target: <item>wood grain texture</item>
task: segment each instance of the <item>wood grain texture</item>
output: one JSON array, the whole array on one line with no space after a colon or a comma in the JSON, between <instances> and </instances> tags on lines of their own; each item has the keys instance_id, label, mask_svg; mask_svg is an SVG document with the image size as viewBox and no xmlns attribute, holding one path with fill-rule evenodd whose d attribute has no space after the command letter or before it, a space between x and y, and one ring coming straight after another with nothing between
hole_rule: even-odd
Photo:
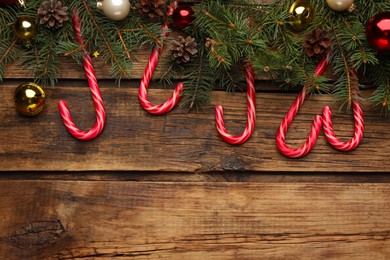
<instances>
[{"instance_id":1,"label":"wood grain texture","mask_svg":"<svg viewBox=\"0 0 390 260\"><path fill-rule=\"evenodd\" d=\"M177 108L166 116L157 117L147 114L139 107L137 91L148 56L148 51L141 51L131 71L131 80L123 80L121 88L116 87L109 74L109 69L99 58L93 60L108 115L106 128L100 137L90 142L77 141L68 134L62 123L57 106L59 99L66 99L78 127L88 130L94 124L95 116L83 69L70 59L61 58L58 88L44 88L48 95L47 106L41 115L30 119L16 113L12 100L13 92L18 84L31 80L32 76L28 71L15 64L8 67L5 75L6 81L0 84L0 177L0 259L12 260L81 259L349 259L377 260L390 259L390 176L388 172L390 147L389 118L385 118L365 107L366 131L364 140L357 150L349 153L341 153L330 147L322 134L313 152L304 158L296 160L288 159L279 154L275 145L275 131L297 94L282 92L278 85L258 80L268 80L267 75L257 75L257 125L254 135L246 144L237 147L225 144L219 137L214 125L214 104L225 105L226 124L230 133L237 134L244 129L246 117L245 93L230 94L214 90L212 105L197 113ZM293 124L287 138L290 145L297 146L304 142L315 114L321 113L321 108L334 102L329 95L310 97ZM340 114L333 108L337 136L348 139L352 136L352 114ZM165 101L172 91L153 84L150 96L152 101ZM266 4L271 0L255 0Z\"/></svg>"},{"instance_id":2,"label":"wood grain texture","mask_svg":"<svg viewBox=\"0 0 390 260\"><path fill-rule=\"evenodd\" d=\"M230 183L165 183L54 181L0 181L0 194L2 217L0 224L0 259L158 259L366 259L390 259L390 186L381 184L328 184L308 183L304 184Z\"/></svg>"},{"instance_id":3,"label":"wood grain texture","mask_svg":"<svg viewBox=\"0 0 390 260\"><path fill-rule=\"evenodd\" d=\"M88 88L70 87L47 89L48 101L46 110L38 117L28 118L18 115L13 106L12 97L14 86L3 84L0 89L0 94L5 99L0 105L0 166L3 171L139 171L183 172L260 171L277 172L281 171L322 172L381 172L389 168L390 163L386 158L390 151L389 120L379 117L376 112L366 112L366 132L364 141L356 151L344 153L335 150L328 145L322 134L315 148L307 157L297 160L287 159L279 153L275 145L275 132L296 95L277 93L257 93L257 127L251 139L243 146L230 146L223 142L217 134L214 124L214 108L210 107L199 113L190 112L178 108L167 115L158 117L149 115L140 108L136 90L125 85L121 88L111 88L101 85L108 118L104 132L92 142L81 142L70 136L63 125L57 107L58 101L63 98L68 101L70 109L78 127L88 130L94 125L95 115ZM331 104L333 100L327 96L316 96L309 99L293 124L287 138L290 145L297 146L304 142L315 114L320 113L323 106ZM234 134L238 134L244 129L246 121L246 111L245 94L232 94L221 92L214 92L213 104L225 105L227 129ZM334 124L338 136L346 139L352 136L352 115L336 113ZM153 90L149 92L152 99L161 101L170 95L171 90Z\"/></svg>"}]
</instances>

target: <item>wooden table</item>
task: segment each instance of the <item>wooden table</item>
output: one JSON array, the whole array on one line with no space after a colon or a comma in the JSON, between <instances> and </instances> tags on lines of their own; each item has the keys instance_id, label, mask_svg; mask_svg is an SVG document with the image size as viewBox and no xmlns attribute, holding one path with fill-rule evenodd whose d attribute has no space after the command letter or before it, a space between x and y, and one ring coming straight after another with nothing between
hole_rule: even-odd
<instances>
[{"instance_id":1,"label":"wooden table","mask_svg":"<svg viewBox=\"0 0 390 260\"><path fill-rule=\"evenodd\" d=\"M139 83L145 63L135 64L133 80L123 80L120 89L108 76L107 68L97 58L94 61L108 116L106 127L101 136L90 142L78 141L69 135L62 123L57 106L59 99L66 99L78 127L88 130L94 124L95 114L83 69L66 59L60 72L60 81L56 88L46 87L47 107L40 115L30 118L19 115L14 108L13 93L17 85L31 80L31 75L16 66L11 66L6 73L6 79L0 86L2 101L0 105L0 207L2 220L0 224L0 259L233 259L390 259L390 176L386 172L390 167L390 121L366 105L365 110L366 127L365 138L357 150L347 153L338 152L330 146L322 133L312 153L301 159L289 159L281 155L275 146L275 131L297 94L284 92L275 85L267 81L257 80L257 127L251 139L242 146L229 146L216 133L213 105L224 104L228 131L236 135L244 129L246 121L246 94L214 91L212 105L198 112L177 108L165 116L150 116L140 107L137 96ZM290 146L300 146L305 140L314 116L320 113L323 106L332 104L333 98L325 95L309 97L286 137ZM334 124L338 137L346 139L352 136L353 124L351 113L338 113L334 105ZM166 99L173 90L155 86L149 91L151 100L158 102Z\"/></svg>"}]
</instances>

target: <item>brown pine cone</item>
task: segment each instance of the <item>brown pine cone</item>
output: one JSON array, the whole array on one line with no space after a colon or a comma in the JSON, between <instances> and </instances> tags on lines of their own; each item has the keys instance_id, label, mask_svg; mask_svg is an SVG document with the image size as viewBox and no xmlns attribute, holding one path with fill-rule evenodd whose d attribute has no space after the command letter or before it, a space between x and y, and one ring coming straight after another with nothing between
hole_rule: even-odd
<instances>
[{"instance_id":1,"label":"brown pine cone","mask_svg":"<svg viewBox=\"0 0 390 260\"><path fill-rule=\"evenodd\" d=\"M50 0L48 1L44 1L41 5L37 12L40 18L40 24L42 24L49 28L58 28L63 26L63 22L68 20L68 12L67 14L68 7L64 6L62 6L62 2L58 0Z\"/></svg>"},{"instance_id":2,"label":"brown pine cone","mask_svg":"<svg viewBox=\"0 0 390 260\"><path fill-rule=\"evenodd\" d=\"M325 30L319 29L318 28L310 32L308 32L304 34L305 40L303 46L306 52L309 57L318 56L322 56L326 54L329 50L331 45L331 37L329 33Z\"/></svg>"},{"instance_id":3,"label":"brown pine cone","mask_svg":"<svg viewBox=\"0 0 390 260\"><path fill-rule=\"evenodd\" d=\"M178 63L184 63L188 62L191 58L195 56L198 51L196 48L197 44L195 41L195 38L192 38L189 36L185 38L179 35L177 39L172 41L169 49L172 51L172 60L174 60Z\"/></svg>"},{"instance_id":4,"label":"brown pine cone","mask_svg":"<svg viewBox=\"0 0 390 260\"><path fill-rule=\"evenodd\" d=\"M134 5L139 9L141 13L145 14L152 18L154 18L157 16L164 16L165 10L166 5L165 0L138 0L140 1Z\"/></svg>"}]
</instances>

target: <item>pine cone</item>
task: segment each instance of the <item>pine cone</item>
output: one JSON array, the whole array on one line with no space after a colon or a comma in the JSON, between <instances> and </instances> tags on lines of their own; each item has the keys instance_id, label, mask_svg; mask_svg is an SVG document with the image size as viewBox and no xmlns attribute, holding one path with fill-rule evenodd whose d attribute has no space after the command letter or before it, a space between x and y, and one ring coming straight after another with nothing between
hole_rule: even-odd
<instances>
[{"instance_id":1,"label":"pine cone","mask_svg":"<svg viewBox=\"0 0 390 260\"><path fill-rule=\"evenodd\" d=\"M303 46L306 52L309 57L312 57L316 55L318 56L322 56L326 54L329 50L331 43L331 37L329 33L325 30L320 29L316 29L311 32L308 32L304 34L305 40Z\"/></svg>"},{"instance_id":2,"label":"pine cone","mask_svg":"<svg viewBox=\"0 0 390 260\"><path fill-rule=\"evenodd\" d=\"M58 28L63 26L63 22L68 20L68 12L67 14L68 7L64 6L62 6L62 2L58 0L50 0L48 1L44 1L41 5L37 12L40 18L40 24L44 25L48 28Z\"/></svg>"},{"instance_id":3,"label":"pine cone","mask_svg":"<svg viewBox=\"0 0 390 260\"><path fill-rule=\"evenodd\" d=\"M182 36L179 36L177 39L172 41L169 49L172 51L172 60L175 60L178 64L183 63L185 63L189 61L191 57L194 57L198 51L196 48L197 44L195 41L195 38L191 38L189 35L186 39Z\"/></svg>"},{"instance_id":4,"label":"pine cone","mask_svg":"<svg viewBox=\"0 0 390 260\"><path fill-rule=\"evenodd\" d=\"M164 16L165 10L165 0L138 0L140 1L134 5L139 9L141 13L145 14L152 18L156 17L157 16Z\"/></svg>"}]
</instances>

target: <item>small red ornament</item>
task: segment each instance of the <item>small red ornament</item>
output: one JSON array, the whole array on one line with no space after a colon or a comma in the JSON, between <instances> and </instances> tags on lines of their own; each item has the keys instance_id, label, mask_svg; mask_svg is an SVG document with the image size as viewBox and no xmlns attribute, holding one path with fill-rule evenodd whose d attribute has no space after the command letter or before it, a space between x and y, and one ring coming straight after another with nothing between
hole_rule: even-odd
<instances>
[{"instance_id":1,"label":"small red ornament","mask_svg":"<svg viewBox=\"0 0 390 260\"><path fill-rule=\"evenodd\" d=\"M366 31L366 37L369 44L375 49L379 51L390 51L390 12L384 12L378 14L371 18L367 26Z\"/></svg>"},{"instance_id":2,"label":"small red ornament","mask_svg":"<svg viewBox=\"0 0 390 260\"><path fill-rule=\"evenodd\" d=\"M183 29L187 27L189 23L191 23L194 19L194 13L193 9L189 6L178 6L180 7L176 8L172 15L172 19L173 23L174 26L180 29Z\"/></svg>"}]
</instances>

